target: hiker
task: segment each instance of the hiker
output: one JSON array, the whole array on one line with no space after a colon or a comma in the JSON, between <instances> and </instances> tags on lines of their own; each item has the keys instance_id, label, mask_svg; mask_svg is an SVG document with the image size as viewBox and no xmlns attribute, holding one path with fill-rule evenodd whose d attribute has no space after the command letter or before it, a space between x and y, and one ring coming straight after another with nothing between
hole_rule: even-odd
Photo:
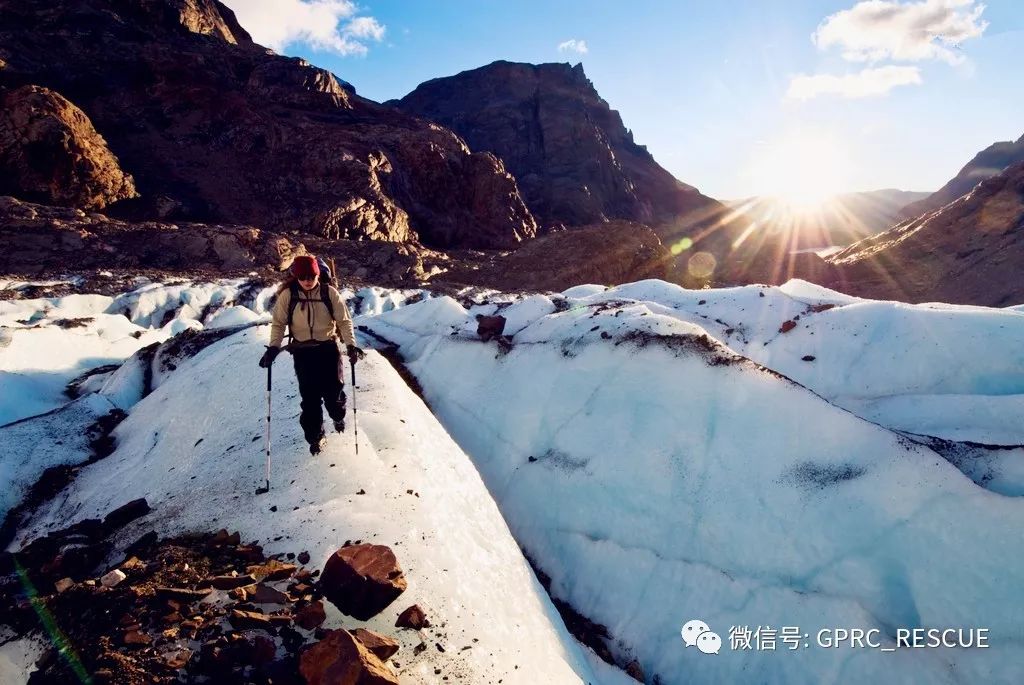
<instances>
[{"instance_id":1,"label":"hiker","mask_svg":"<svg viewBox=\"0 0 1024 685\"><path fill-rule=\"evenodd\" d=\"M269 345L258 365L268 369L280 352L286 325L291 339L286 348L292 353L301 398L300 424L312 455L319 454L326 442L321 402L324 404L337 432L345 431L346 398L341 373L343 368L338 343L339 334L346 347L352 365L365 354L356 346L352 321L347 307L336 288L320 276L329 277L329 271L322 269L316 258L304 254L295 258L290 268L291 277L279 287L273 313Z\"/></svg>"}]
</instances>

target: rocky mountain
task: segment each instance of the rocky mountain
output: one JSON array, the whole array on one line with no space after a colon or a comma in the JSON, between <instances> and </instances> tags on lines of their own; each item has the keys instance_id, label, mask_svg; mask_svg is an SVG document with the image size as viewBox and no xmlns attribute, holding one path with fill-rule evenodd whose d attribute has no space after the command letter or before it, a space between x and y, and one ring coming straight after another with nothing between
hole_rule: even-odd
<instances>
[{"instance_id":1,"label":"rocky mountain","mask_svg":"<svg viewBox=\"0 0 1024 685\"><path fill-rule=\"evenodd\" d=\"M528 64L499 61L483 67L423 83L405 97L385 103L453 129L473 149L493 152L516 178L525 201L544 228L614 225L621 236L622 222L648 226L672 254L658 268L664 278L692 287L756 282L777 283L794 273L810 277L829 269L815 254L794 256L785 235L757 228L743 215L680 181L659 165L644 146L636 144L617 111L610 108L586 76L581 64ZM593 239L570 232L556 240L564 253L571 244L595 246Z\"/></svg>"},{"instance_id":2,"label":"rocky mountain","mask_svg":"<svg viewBox=\"0 0 1024 685\"><path fill-rule=\"evenodd\" d=\"M348 84L300 59L279 56L253 42L229 9L215 0L77 0L58 4L36 0L0 0L0 85L5 114L0 119L0 164L6 192L33 201L90 209L113 203L109 211L123 218L246 224L274 231L298 230L326 237L404 241L419 239L435 246L510 247L535 234L536 223L520 197L515 180L490 152L472 152L453 132L360 97ZM28 156L44 168L26 169Z\"/></svg>"},{"instance_id":3,"label":"rocky mountain","mask_svg":"<svg viewBox=\"0 0 1024 685\"><path fill-rule=\"evenodd\" d=\"M854 244L829 258L828 263L837 270L834 286L852 294L868 297L912 302L933 301L994 306L1005 306L1024 303L1024 281L1019 277L1024 264L1024 165L1022 161L983 181L970 192L935 212L905 221L889 230Z\"/></svg>"},{"instance_id":4,"label":"rocky mountain","mask_svg":"<svg viewBox=\"0 0 1024 685\"><path fill-rule=\"evenodd\" d=\"M890 189L872 191L844 193L837 195L816 209L791 208L784 201L769 197L753 197L727 202L729 206L741 212L749 219L763 225L773 226L778 231L784 231L790 235L789 242L797 250L821 249L836 246L842 247L889 228L901 220L900 210L908 204L928 197L930 193Z\"/></svg>"},{"instance_id":5,"label":"rocky mountain","mask_svg":"<svg viewBox=\"0 0 1024 685\"><path fill-rule=\"evenodd\" d=\"M348 284L371 282L406 287L423 283L448 265L448 256L417 244L380 241L338 241L307 234L277 233L244 225L157 221L130 222L112 218L99 212L23 202L11 197L0 196L0 274L45 278L72 270L90 282L94 292L104 292L123 275L151 274L203 275L214 278L258 273L267 283L277 279L279 270L287 267L296 254L313 253L332 259Z\"/></svg>"},{"instance_id":6,"label":"rocky mountain","mask_svg":"<svg viewBox=\"0 0 1024 685\"><path fill-rule=\"evenodd\" d=\"M399 100L388 102L402 110L437 122L457 132L472 149L494 152L517 178L523 197L542 225L585 225L614 218L658 225L695 212L721 210L720 204L675 178L657 163L646 147L637 144L619 116L600 96L580 64L552 63L539 65L499 61L451 76L427 81Z\"/></svg>"},{"instance_id":7,"label":"rocky mountain","mask_svg":"<svg viewBox=\"0 0 1024 685\"><path fill-rule=\"evenodd\" d=\"M473 285L506 290L541 290L560 291L582 283L618 284L653 278L665 279L670 276L673 256L651 229L643 225L622 221L553 232L527 242L514 251L506 253L459 251L450 253L452 260L445 273L439 275L432 282L456 285Z\"/></svg>"},{"instance_id":8,"label":"rocky mountain","mask_svg":"<svg viewBox=\"0 0 1024 685\"><path fill-rule=\"evenodd\" d=\"M955 200L968 192L980 182L996 175L1011 165L1024 161L1024 135L1016 141L1005 141L995 143L979 153L938 191L924 199L910 204L901 210L901 218L908 219L933 211Z\"/></svg>"},{"instance_id":9,"label":"rocky mountain","mask_svg":"<svg viewBox=\"0 0 1024 685\"><path fill-rule=\"evenodd\" d=\"M0 93L0 168L6 172L0 178L0 194L15 194L25 198L86 209L102 209L108 204L137 196L132 177L121 169L118 161L84 112L59 94L44 88L30 85Z\"/></svg>"}]
</instances>

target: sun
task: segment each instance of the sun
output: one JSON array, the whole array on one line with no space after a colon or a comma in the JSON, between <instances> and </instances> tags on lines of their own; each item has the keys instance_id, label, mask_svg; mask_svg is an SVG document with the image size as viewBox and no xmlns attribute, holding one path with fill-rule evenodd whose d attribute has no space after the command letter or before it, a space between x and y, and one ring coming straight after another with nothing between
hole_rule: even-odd
<instances>
[{"instance_id":1,"label":"sun","mask_svg":"<svg viewBox=\"0 0 1024 685\"><path fill-rule=\"evenodd\" d=\"M847 169L849 156L841 140L834 136L820 132L794 131L757 146L744 172L757 196L775 198L783 208L795 213L806 213L820 210L839 193L848 189Z\"/></svg>"}]
</instances>

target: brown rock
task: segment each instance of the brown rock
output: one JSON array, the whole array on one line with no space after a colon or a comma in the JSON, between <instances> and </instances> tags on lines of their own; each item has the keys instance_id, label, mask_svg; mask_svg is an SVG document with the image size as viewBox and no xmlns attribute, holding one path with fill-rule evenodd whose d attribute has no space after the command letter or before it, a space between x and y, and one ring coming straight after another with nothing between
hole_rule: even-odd
<instances>
[{"instance_id":1,"label":"brown rock","mask_svg":"<svg viewBox=\"0 0 1024 685\"><path fill-rule=\"evenodd\" d=\"M212 546L223 546L227 545L234 546L238 546L241 541L239 532L236 532L229 534L226 529L221 529L210 539L209 544Z\"/></svg>"},{"instance_id":2,"label":"brown rock","mask_svg":"<svg viewBox=\"0 0 1024 685\"><path fill-rule=\"evenodd\" d=\"M328 559L320 578L320 587L325 597L335 605L341 612L361 620L368 620L393 602L408 586L395 555L389 547L364 543L341 548Z\"/></svg>"},{"instance_id":3,"label":"brown rock","mask_svg":"<svg viewBox=\"0 0 1024 685\"><path fill-rule=\"evenodd\" d=\"M250 593L255 592L256 586L254 584L230 590L228 593L230 598L240 601L246 601Z\"/></svg>"},{"instance_id":4,"label":"brown rock","mask_svg":"<svg viewBox=\"0 0 1024 685\"><path fill-rule=\"evenodd\" d=\"M145 563L141 561L138 557L132 556L120 565L119 569L128 574L138 573L145 570Z\"/></svg>"},{"instance_id":5,"label":"brown rock","mask_svg":"<svg viewBox=\"0 0 1024 685\"><path fill-rule=\"evenodd\" d=\"M146 499L140 498L127 503L108 513L103 522L104 526L109 530L114 530L124 526L128 523L148 514L151 510Z\"/></svg>"},{"instance_id":6,"label":"brown rock","mask_svg":"<svg viewBox=\"0 0 1024 685\"><path fill-rule=\"evenodd\" d=\"M232 609L229 615L229 620L232 626L237 630L256 629L265 629L271 627L272 624L269 615L256 612L236 609Z\"/></svg>"},{"instance_id":7,"label":"brown rock","mask_svg":"<svg viewBox=\"0 0 1024 685\"><path fill-rule=\"evenodd\" d=\"M305 630L312 630L321 625L326 619L326 614L321 600L316 600L299 609L294 615L294 622Z\"/></svg>"},{"instance_id":8,"label":"brown rock","mask_svg":"<svg viewBox=\"0 0 1024 685\"><path fill-rule=\"evenodd\" d=\"M156 587L156 594L159 598L180 600L189 603L197 601L207 596L212 592L212 588L195 589L168 587Z\"/></svg>"},{"instance_id":9,"label":"brown rock","mask_svg":"<svg viewBox=\"0 0 1024 685\"><path fill-rule=\"evenodd\" d=\"M290 577L296 571L296 566L292 564L281 562L275 559L270 559L266 563L247 567L247 571L259 581L272 581L283 580Z\"/></svg>"},{"instance_id":10,"label":"brown rock","mask_svg":"<svg viewBox=\"0 0 1024 685\"><path fill-rule=\"evenodd\" d=\"M430 625L425 613L418 604L414 604L403 611L398 617L395 623L396 627L418 630Z\"/></svg>"},{"instance_id":11,"label":"brown rock","mask_svg":"<svg viewBox=\"0 0 1024 685\"><path fill-rule=\"evenodd\" d=\"M252 662L256 665L264 665L273 661L276 656L276 645L274 640L262 635L258 635L251 641L251 649L252 653L251 658Z\"/></svg>"},{"instance_id":12,"label":"brown rock","mask_svg":"<svg viewBox=\"0 0 1024 685\"><path fill-rule=\"evenodd\" d=\"M152 642L152 638L147 633L137 630L130 630L125 633L123 637L124 643L128 645L147 645Z\"/></svg>"},{"instance_id":13,"label":"brown rock","mask_svg":"<svg viewBox=\"0 0 1024 685\"><path fill-rule=\"evenodd\" d=\"M85 209L100 209L113 202L137 196L132 177L121 169L119 162L83 111L59 94L46 88L30 85L0 94L0 194L14 194L30 200Z\"/></svg>"},{"instance_id":14,"label":"brown rock","mask_svg":"<svg viewBox=\"0 0 1024 685\"><path fill-rule=\"evenodd\" d=\"M303 565L308 564L311 558L308 551L303 551L298 554L297 559L298 562Z\"/></svg>"},{"instance_id":15,"label":"brown rock","mask_svg":"<svg viewBox=\"0 0 1024 685\"><path fill-rule=\"evenodd\" d=\"M794 320L787 320L782 323L779 329L779 333L786 333L796 328L797 324Z\"/></svg>"},{"instance_id":16,"label":"brown rock","mask_svg":"<svg viewBox=\"0 0 1024 685\"><path fill-rule=\"evenodd\" d=\"M638 660L634 659L627 666L625 670L627 674L635 680L641 683L646 682L642 667Z\"/></svg>"},{"instance_id":17,"label":"brown rock","mask_svg":"<svg viewBox=\"0 0 1024 685\"><path fill-rule=\"evenodd\" d=\"M188 663L192 655L192 651L187 648L182 648L168 653L164 655L164 662L169 668L177 670L185 667Z\"/></svg>"},{"instance_id":18,"label":"brown rock","mask_svg":"<svg viewBox=\"0 0 1024 685\"><path fill-rule=\"evenodd\" d=\"M353 636L369 650L373 653L382 661L386 661L399 651L399 643L395 640L389 637L367 629L359 628L352 632Z\"/></svg>"},{"instance_id":19,"label":"brown rock","mask_svg":"<svg viewBox=\"0 0 1024 685\"><path fill-rule=\"evenodd\" d=\"M505 317L499 315L495 316L490 316L478 315L477 320L478 324L477 329L477 333L485 343L493 338L500 337L503 333L506 322Z\"/></svg>"},{"instance_id":20,"label":"brown rock","mask_svg":"<svg viewBox=\"0 0 1024 685\"><path fill-rule=\"evenodd\" d=\"M300 671L308 685L397 685L398 679L388 666L345 630L331 630L325 637L303 653L300 662Z\"/></svg>"},{"instance_id":21,"label":"brown rock","mask_svg":"<svg viewBox=\"0 0 1024 685\"><path fill-rule=\"evenodd\" d=\"M288 604L290 600L287 594L270 586L260 583L251 594L248 594L248 601L257 604Z\"/></svg>"},{"instance_id":22,"label":"brown rock","mask_svg":"<svg viewBox=\"0 0 1024 685\"><path fill-rule=\"evenodd\" d=\"M55 588L58 593L63 593L68 589L74 586L74 581L70 578L66 578L59 579L55 584Z\"/></svg>"},{"instance_id":23,"label":"brown rock","mask_svg":"<svg viewBox=\"0 0 1024 685\"><path fill-rule=\"evenodd\" d=\"M261 546L257 545L243 545L237 547L235 550L235 554L240 558L249 561L263 561L263 551Z\"/></svg>"},{"instance_id":24,"label":"brown rock","mask_svg":"<svg viewBox=\"0 0 1024 685\"><path fill-rule=\"evenodd\" d=\"M203 583L219 590L230 590L254 584L257 579L251 574L246 574L237 576L219 576L207 578Z\"/></svg>"}]
</instances>

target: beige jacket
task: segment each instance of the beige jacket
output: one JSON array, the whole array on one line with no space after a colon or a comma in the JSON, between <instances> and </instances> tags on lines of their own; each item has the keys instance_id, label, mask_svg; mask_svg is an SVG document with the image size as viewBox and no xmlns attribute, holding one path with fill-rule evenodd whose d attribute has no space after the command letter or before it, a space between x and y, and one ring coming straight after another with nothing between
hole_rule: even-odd
<instances>
[{"instance_id":1,"label":"beige jacket","mask_svg":"<svg viewBox=\"0 0 1024 685\"><path fill-rule=\"evenodd\" d=\"M339 334L346 345L355 345L353 323L346 305L336 288L329 286L329 291L334 313L334 320L321 298L319 283L313 291L306 291L299 286L299 301L293 312L290 331L294 342L298 343L307 342L311 340L328 341ZM288 312L291 299L290 288L286 288L279 293L273 310L270 340L270 347L281 347L288 321Z\"/></svg>"}]
</instances>

